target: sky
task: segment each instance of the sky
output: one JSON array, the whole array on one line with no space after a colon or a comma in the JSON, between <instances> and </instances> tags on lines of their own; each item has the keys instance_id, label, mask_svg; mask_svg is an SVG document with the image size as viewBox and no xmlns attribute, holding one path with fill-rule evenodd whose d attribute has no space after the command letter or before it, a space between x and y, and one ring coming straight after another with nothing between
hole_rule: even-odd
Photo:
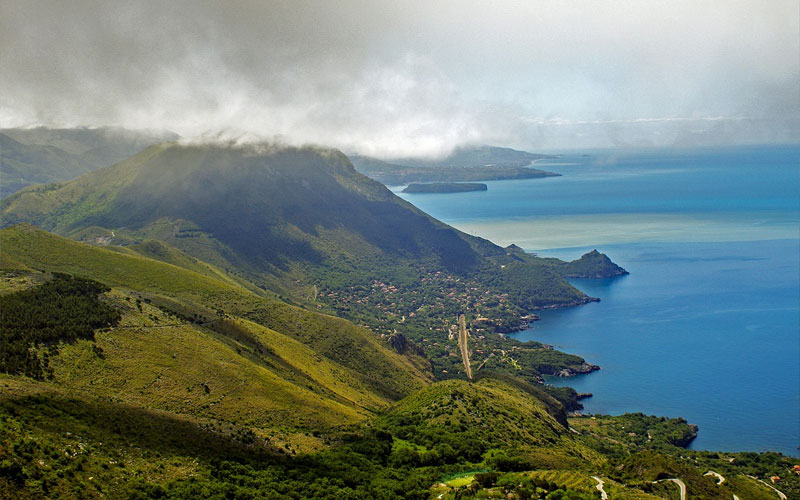
<instances>
[{"instance_id":1,"label":"sky","mask_svg":"<svg viewBox=\"0 0 800 500\"><path fill-rule=\"evenodd\" d=\"M677 146L786 142L800 141L800 0L472 1L291 0L202 2L177 0L135 2L0 0L0 127L37 126L116 126L170 130L188 138L224 137L244 140L277 137L289 142L322 144L385 158L415 155L439 156L462 144L492 144L536 151L594 147Z\"/></svg>"}]
</instances>

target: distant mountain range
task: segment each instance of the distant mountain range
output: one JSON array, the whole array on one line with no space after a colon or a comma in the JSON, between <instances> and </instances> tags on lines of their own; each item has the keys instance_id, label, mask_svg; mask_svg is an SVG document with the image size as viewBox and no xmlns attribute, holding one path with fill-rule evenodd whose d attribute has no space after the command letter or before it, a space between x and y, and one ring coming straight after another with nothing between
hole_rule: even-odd
<instances>
[{"instance_id":1,"label":"distant mountain range","mask_svg":"<svg viewBox=\"0 0 800 500\"><path fill-rule=\"evenodd\" d=\"M386 161L366 156L351 155L350 159L358 171L387 185L402 185L418 182L463 182L546 177L560 175L554 173L532 168L533 161L554 157L547 155L537 154L506 148L487 146L459 147L446 157L437 159L403 158Z\"/></svg>"},{"instance_id":2,"label":"distant mountain range","mask_svg":"<svg viewBox=\"0 0 800 500\"><path fill-rule=\"evenodd\" d=\"M26 129L0 129L0 197L10 194L28 185L68 180L101 167L111 165L137 153L150 145L178 139L178 135L169 132L139 131L110 127L95 128L57 129L39 127Z\"/></svg>"}]
</instances>

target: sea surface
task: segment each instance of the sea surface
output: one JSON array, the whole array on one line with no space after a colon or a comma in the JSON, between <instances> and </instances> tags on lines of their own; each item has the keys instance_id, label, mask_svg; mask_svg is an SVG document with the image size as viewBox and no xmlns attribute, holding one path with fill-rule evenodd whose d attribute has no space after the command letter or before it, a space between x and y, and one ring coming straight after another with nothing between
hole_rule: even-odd
<instances>
[{"instance_id":1,"label":"sea surface","mask_svg":"<svg viewBox=\"0 0 800 500\"><path fill-rule=\"evenodd\" d=\"M749 147L683 150L602 150L565 153L556 159L537 161L535 167L563 174L553 178L486 182L489 191L447 194L399 194L432 215L464 231L504 245L515 243L529 252L571 260L596 247L632 274L609 280L570 280L575 286L602 301L574 308L540 312L541 319L516 337L546 342L601 366L599 372L567 379L550 379L554 385L567 385L595 395L583 401L587 413L619 414L634 411L667 416L681 416L701 428L691 448L727 451L777 451L798 457L800 441L800 146Z\"/></svg>"}]
</instances>

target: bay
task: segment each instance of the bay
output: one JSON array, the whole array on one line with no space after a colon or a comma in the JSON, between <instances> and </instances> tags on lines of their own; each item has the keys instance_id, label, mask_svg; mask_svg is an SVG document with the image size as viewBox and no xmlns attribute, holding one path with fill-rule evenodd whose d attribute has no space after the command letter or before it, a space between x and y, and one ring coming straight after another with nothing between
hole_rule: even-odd
<instances>
[{"instance_id":1,"label":"bay","mask_svg":"<svg viewBox=\"0 0 800 500\"><path fill-rule=\"evenodd\" d=\"M536 167L561 173L563 177L487 182L488 192L401 195L428 213L464 231L504 245L514 243L539 255L573 259L596 247L632 273L628 276L609 280L573 280L574 285L602 301L575 308L541 312L542 319L517 338L540 340L581 356L603 368L590 375L550 381L595 394L584 402L586 412L618 414L633 411L669 416L681 416L701 427L693 448L729 451L776 451L797 456L800 441L800 151L799 146L745 147L687 150L580 151L536 163Z\"/></svg>"}]
</instances>

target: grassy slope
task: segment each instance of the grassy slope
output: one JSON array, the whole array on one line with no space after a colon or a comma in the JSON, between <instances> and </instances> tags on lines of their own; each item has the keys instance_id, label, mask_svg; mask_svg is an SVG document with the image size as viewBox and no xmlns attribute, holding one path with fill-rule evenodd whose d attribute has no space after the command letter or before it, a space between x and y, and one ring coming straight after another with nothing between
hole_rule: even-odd
<instances>
[{"instance_id":1,"label":"grassy slope","mask_svg":"<svg viewBox=\"0 0 800 500\"><path fill-rule=\"evenodd\" d=\"M346 370L329 361L316 360L313 351L277 333L260 331L258 337L273 338L263 344L285 343L286 348L267 357L255 355L252 349L200 327L171 318L153 306L144 304L141 314L130 304L119 326L97 334L96 346L102 350L102 358L96 354L91 343L86 341L64 346L52 363L56 384L80 393L140 407L160 409L175 413L216 419L262 428L322 428L364 418L367 413L360 405L373 409L387 402L358 385L350 386L347 379L337 380L333 374ZM118 306L127 307L122 295L117 291L111 298ZM313 363L318 365L310 377L302 367Z\"/></svg>"},{"instance_id":2,"label":"grassy slope","mask_svg":"<svg viewBox=\"0 0 800 500\"><path fill-rule=\"evenodd\" d=\"M242 288L168 264L141 257L89 246L59 237L29 226L19 226L1 230L0 266L7 268L15 262L35 269L64 272L98 280L110 286L131 291L189 317L195 313L211 321L219 310L238 316L250 316L263 327L271 328L303 344L319 355L334 361L350 370L367 387L386 398L398 398L423 385L428 377L422 370L423 362L419 359L399 355L385 346L370 332L339 319L303 310L272 299L260 297Z\"/></svg>"},{"instance_id":3,"label":"grassy slope","mask_svg":"<svg viewBox=\"0 0 800 500\"><path fill-rule=\"evenodd\" d=\"M0 461L3 469L0 478L0 496L15 498L128 498L127 489L132 487L161 496L164 490L135 487L137 483L190 485L198 480L203 488L190 495L175 495L179 498L195 498L217 482L214 490L220 499L239 491L247 498L267 497L271 485L288 477L310 480L368 467L386 477L401 478L413 470L399 468L393 473L375 466L380 459L368 445L356 448L361 455L335 455L325 462L312 455L297 461L277 462L268 455L293 453L298 447L288 447L284 435L253 435L240 426L201 417L176 414L85 397L78 392L15 377L0 376ZM729 500L735 493L739 498L764 499L776 498L775 494L747 477L725 473L729 484L717 487L712 478L701 476L705 469L654 452L639 453L606 464L606 458L577 443L532 398L498 381L486 380L476 384L452 381L439 383L398 403L375 425L399 432L415 414L434 418L424 424L438 435L454 435L456 440L473 438L475 427L483 431L494 447L509 448L519 447L518 439L555 440L549 447L537 447L533 470L507 476L543 479L560 487L587 493L595 492L592 474L601 477L611 498L625 500L676 499L677 485L650 482L661 477L681 477L688 485L690 498ZM437 487L436 476L428 478L429 492L441 498L457 498L455 490ZM464 470L486 470L486 465L468 464L437 469L440 478ZM389 461L390 465L414 444L396 437ZM218 459L252 466L221 474ZM498 426L486 425L479 414L487 409L498 413ZM27 489L13 480L20 473L25 473ZM265 469L280 463L283 468L264 474ZM503 490L495 488L481 492L497 496ZM329 490L324 487L313 491L322 497ZM400 488L395 496L385 498L401 498L406 490ZM456 422L445 413L444 408L451 408ZM510 481L500 478L513 489L519 481ZM309 498L315 495L309 490L303 496ZM421 453L427 453L424 447L415 447ZM543 465L546 456L553 465ZM339 487L348 485L334 479ZM636 484L650 492L634 488ZM266 490L258 495L260 485Z\"/></svg>"}]
</instances>

